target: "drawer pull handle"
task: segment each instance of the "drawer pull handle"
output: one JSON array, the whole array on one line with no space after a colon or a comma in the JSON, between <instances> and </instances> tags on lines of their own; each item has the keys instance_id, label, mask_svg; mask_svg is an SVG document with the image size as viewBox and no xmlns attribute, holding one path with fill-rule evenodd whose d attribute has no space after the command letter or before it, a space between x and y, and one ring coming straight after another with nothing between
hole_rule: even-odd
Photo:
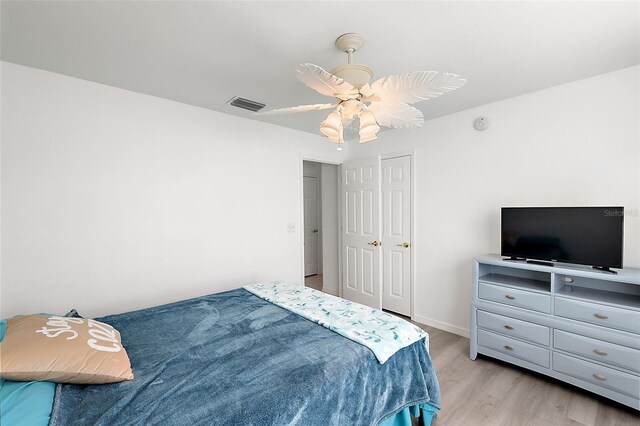
<instances>
[{"instance_id":1,"label":"drawer pull handle","mask_svg":"<svg viewBox=\"0 0 640 426\"><path fill-rule=\"evenodd\" d=\"M504 328L508 330L512 330L515 328L509 325L505 325Z\"/></svg>"},{"instance_id":2,"label":"drawer pull handle","mask_svg":"<svg viewBox=\"0 0 640 426\"><path fill-rule=\"evenodd\" d=\"M606 356L607 354L607 352L603 350L597 349L595 349L594 352L595 353L602 356Z\"/></svg>"},{"instance_id":3,"label":"drawer pull handle","mask_svg":"<svg viewBox=\"0 0 640 426\"><path fill-rule=\"evenodd\" d=\"M594 314L595 317L601 319L608 319L608 316L605 314L599 313Z\"/></svg>"},{"instance_id":4,"label":"drawer pull handle","mask_svg":"<svg viewBox=\"0 0 640 426\"><path fill-rule=\"evenodd\" d=\"M604 381L608 379L603 375L601 374L593 374L593 377L597 379L598 380Z\"/></svg>"},{"instance_id":5,"label":"drawer pull handle","mask_svg":"<svg viewBox=\"0 0 640 426\"><path fill-rule=\"evenodd\" d=\"M515 298L514 296L507 294L505 297L510 300L514 300Z\"/></svg>"},{"instance_id":6,"label":"drawer pull handle","mask_svg":"<svg viewBox=\"0 0 640 426\"><path fill-rule=\"evenodd\" d=\"M505 345L504 348L511 351L511 350L515 349L513 347L509 345Z\"/></svg>"}]
</instances>

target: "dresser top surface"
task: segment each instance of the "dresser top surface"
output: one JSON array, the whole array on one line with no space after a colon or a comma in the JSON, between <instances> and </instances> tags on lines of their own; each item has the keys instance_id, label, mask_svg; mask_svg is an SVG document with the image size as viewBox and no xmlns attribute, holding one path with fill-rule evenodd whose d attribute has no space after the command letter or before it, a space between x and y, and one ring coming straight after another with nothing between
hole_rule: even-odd
<instances>
[{"instance_id":1,"label":"dresser top surface","mask_svg":"<svg viewBox=\"0 0 640 426\"><path fill-rule=\"evenodd\" d=\"M588 266L554 262L554 266L537 265L523 261L507 261L504 257L497 254L487 254L475 257L475 260L479 263L507 267L517 269L524 269L534 271L569 275L597 279L605 281L614 281L640 285L640 269L636 268L629 268L617 269L615 274L608 272L595 270Z\"/></svg>"}]
</instances>

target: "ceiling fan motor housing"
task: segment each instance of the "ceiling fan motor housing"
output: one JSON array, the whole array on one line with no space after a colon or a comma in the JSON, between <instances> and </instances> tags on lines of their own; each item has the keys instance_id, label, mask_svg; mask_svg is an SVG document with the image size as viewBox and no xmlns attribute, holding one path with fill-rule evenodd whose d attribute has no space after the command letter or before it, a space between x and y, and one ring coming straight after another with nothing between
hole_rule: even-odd
<instances>
[{"instance_id":1,"label":"ceiling fan motor housing","mask_svg":"<svg viewBox=\"0 0 640 426\"><path fill-rule=\"evenodd\" d=\"M369 83L373 75L373 70L365 65L352 63L350 64L345 64L337 66L330 71L332 74L348 82L357 89L359 89L365 84Z\"/></svg>"},{"instance_id":2,"label":"ceiling fan motor housing","mask_svg":"<svg viewBox=\"0 0 640 426\"><path fill-rule=\"evenodd\" d=\"M364 39L360 34L354 33L347 33L337 37L335 44L338 49L348 54L348 64L340 65L330 70L332 74L346 81L359 90L365 84L369 83L373 75L373 70L369 67L365 65L352 63L352 54L364 46Z\"/></svg>"}]
</instances>

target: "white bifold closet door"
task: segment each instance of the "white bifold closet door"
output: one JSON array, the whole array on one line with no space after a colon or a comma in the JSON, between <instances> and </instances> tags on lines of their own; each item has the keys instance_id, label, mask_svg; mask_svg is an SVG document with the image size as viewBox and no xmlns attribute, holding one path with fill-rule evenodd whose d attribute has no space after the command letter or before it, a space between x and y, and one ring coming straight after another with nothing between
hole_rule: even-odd
<instances>
[{"instance_id":1,"label":"white bifold closet door","mask_svg":"<svg viewBox=\"0 0 640 426\"><path fill-rule=\"evenodd\" d=\"M343 226L342 241L343 246L342 255L342 296L347 299L379 309L382 307L381 277L382 273L381 250L379 243L381 239L380 206L381 183L380 178L380 158L372 158L347 162L342 165Z\"/></svg>"},{"instance_id":2,"label":"white bifold closet door","mask_svg":"<svg viewBox=\"0 0 640 426\"><path fill-rule=\"evenodd\" d=\"M411 314L411 180L411 161L409 156L381 160L377 157L347 162L342 165L343 222L342 243L342 297L379 309L384 308L407 316Z\"/></svg>"}]
</instances>

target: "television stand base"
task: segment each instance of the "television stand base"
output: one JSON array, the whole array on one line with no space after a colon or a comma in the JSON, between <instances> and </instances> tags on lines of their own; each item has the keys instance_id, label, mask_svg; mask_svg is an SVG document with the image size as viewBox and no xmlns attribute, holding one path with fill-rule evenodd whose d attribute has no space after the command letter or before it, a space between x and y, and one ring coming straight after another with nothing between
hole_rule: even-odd
<instances>
[{"instance_id":1,"label":"television stand base","mask_svg":"<svg viewBox=\"0 0 640 426\"><path fill-rule=\"evenodd\" d=\"M592 266L592 268L599 271L613 274L617 274L617 271L612 270L608 267L598 266Z\"/></svg>"},{"instance_id":2,"label":"television stand base","mask_svg":"<svg viewBox=\"0 0 640 426\"><path fill-rule=\"evenodd\" d=\"M544 266L548 266L553 267L555 263L542 261L532 260L527 260L526 263L538 265Z\"/></svg>"}]
</instances>

